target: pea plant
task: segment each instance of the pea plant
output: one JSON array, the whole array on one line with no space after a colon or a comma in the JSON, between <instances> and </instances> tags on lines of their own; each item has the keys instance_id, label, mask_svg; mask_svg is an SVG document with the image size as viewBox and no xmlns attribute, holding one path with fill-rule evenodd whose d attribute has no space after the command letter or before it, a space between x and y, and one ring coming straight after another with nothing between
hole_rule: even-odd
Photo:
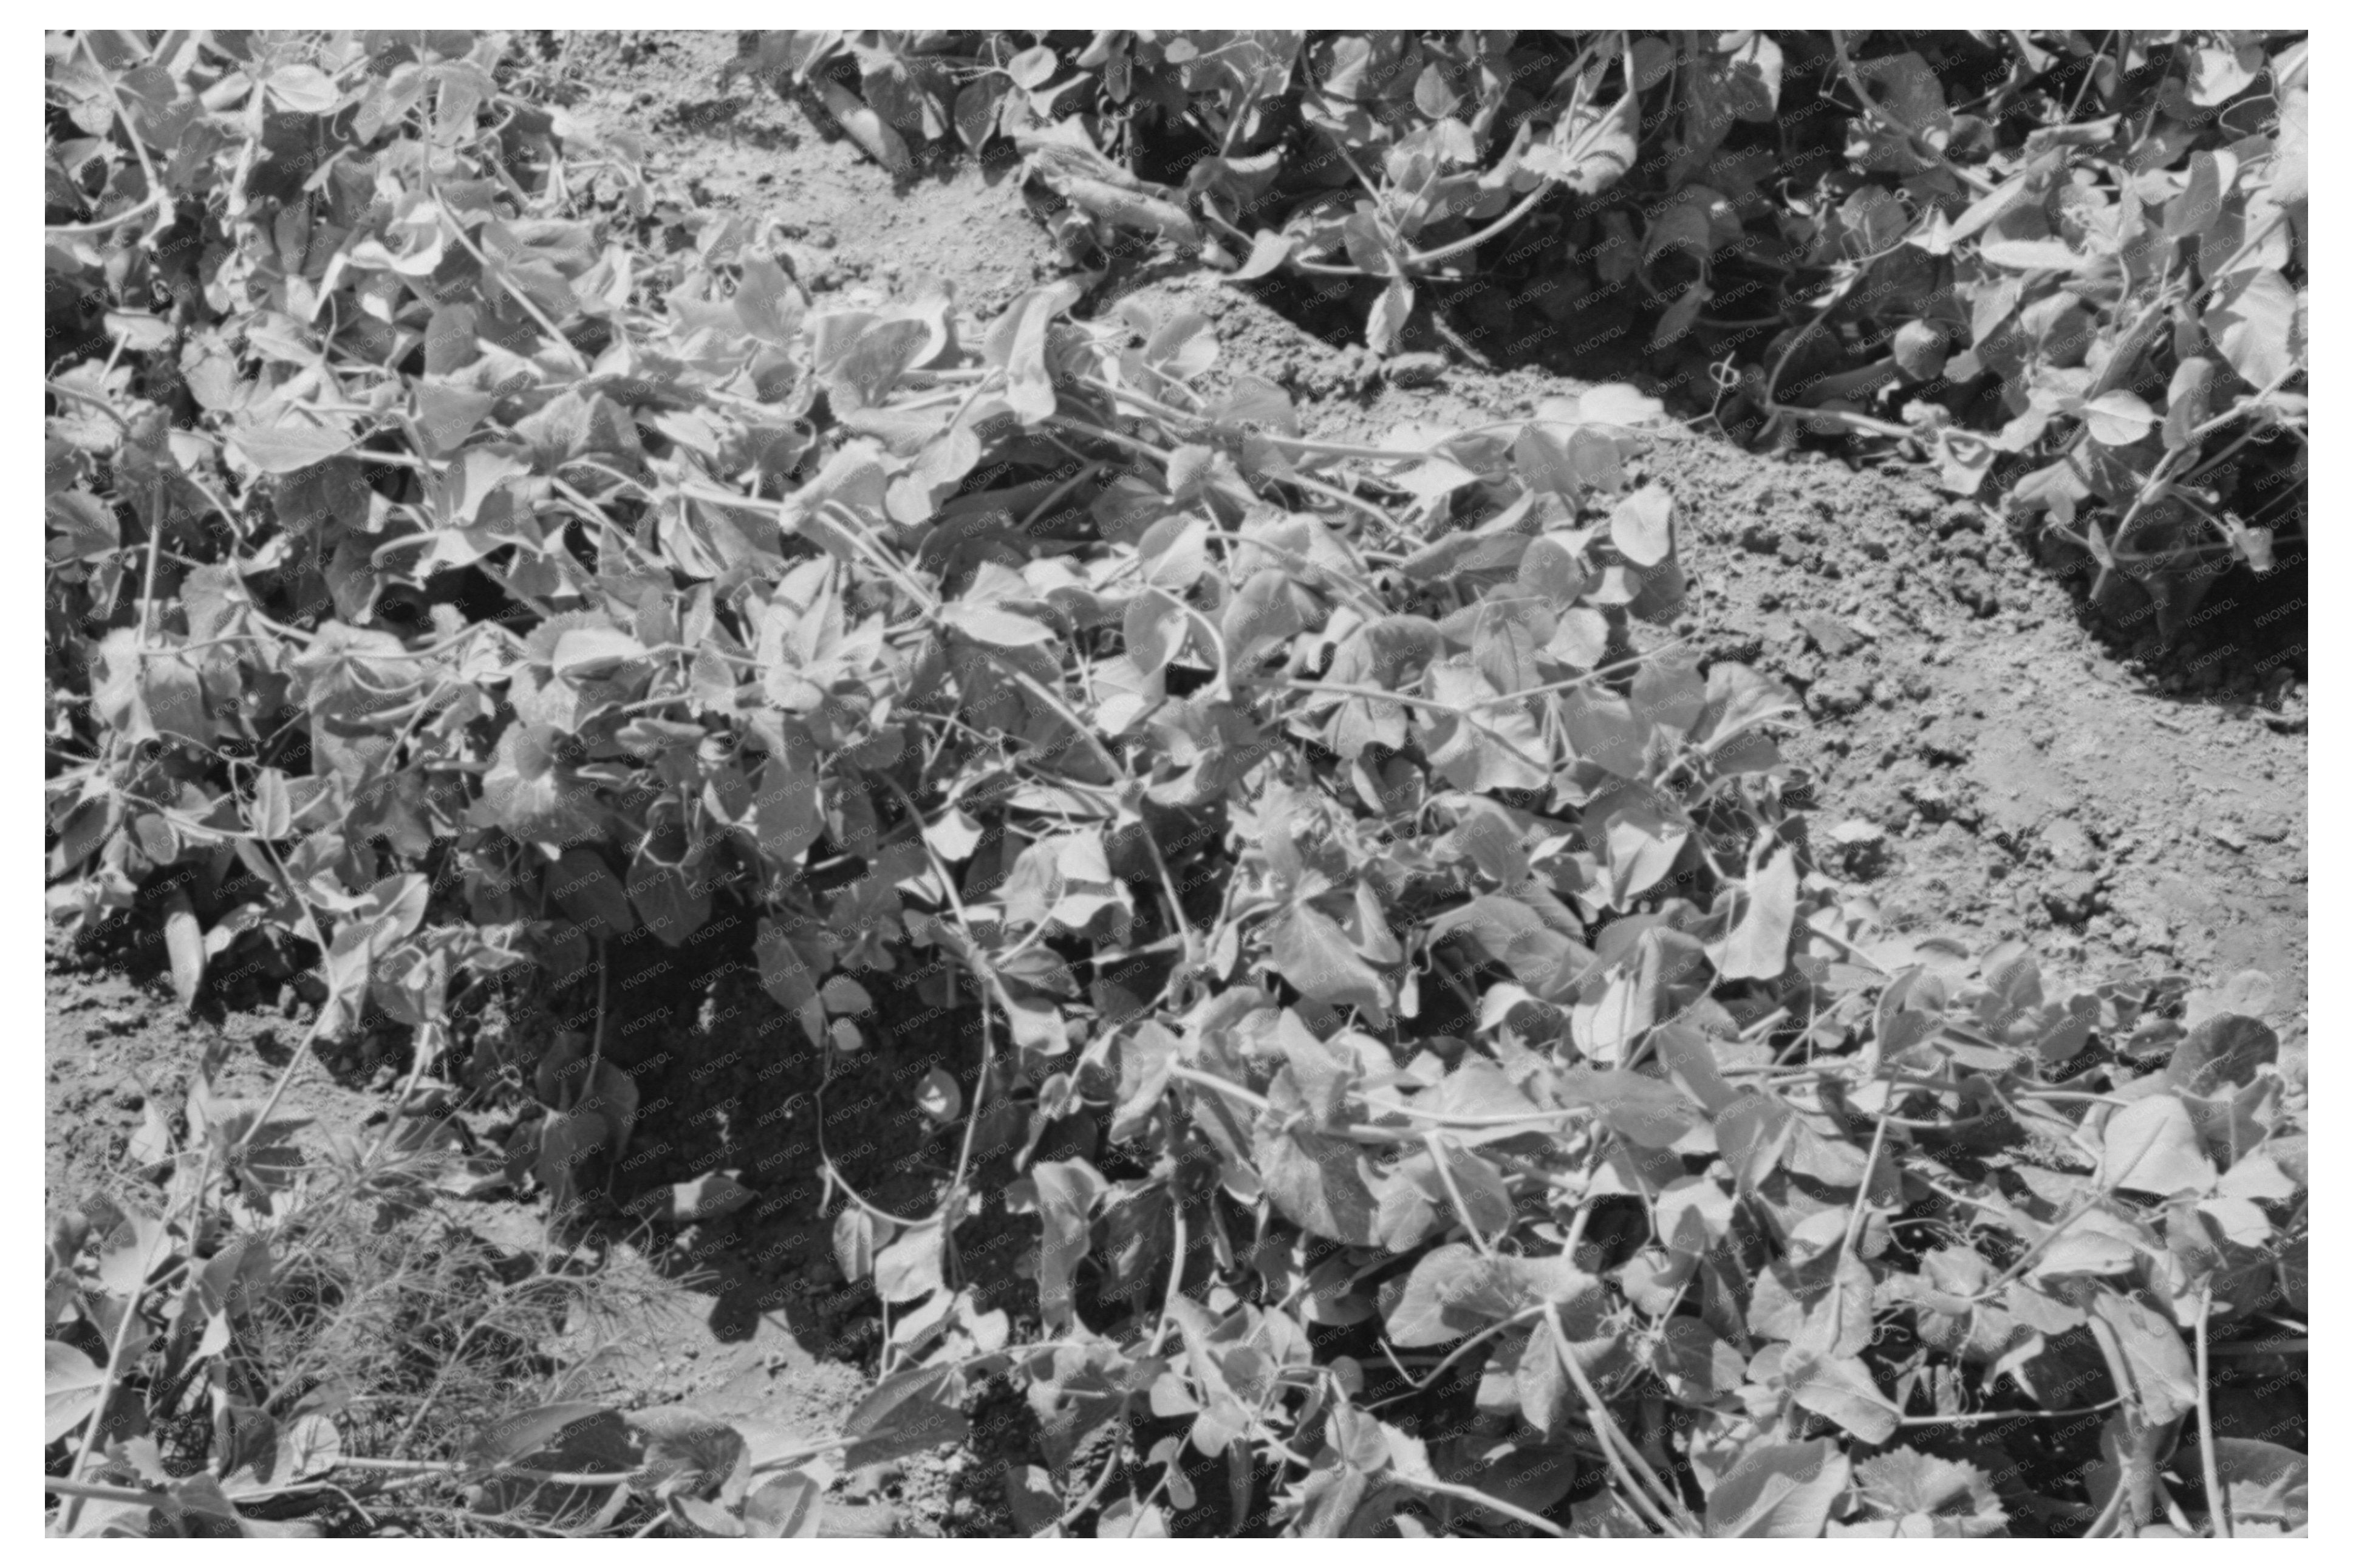
<instances>
[{"instance_id":1,"label":"pea plant","mask_svg":"<svg viewBox=\"0 0 2353 1568\"><path fill-rule=\"evenodd\" d=\"M862 139L889 135L894 169L952 121L966 149L1005 135L1023 152L1047 221L1082 265L1158 248L1198 255L1239 285L1283 277L1347 298L1376 355L1398 355L1411 322L1455 355L1481 363L1647 336L1647 364L1732 433L1766 445L1823 437L1931 464L1947 490L1974 497L1994 481L2012 509L2094 569L2093 599L2124 618L2145 601L2170 637L2224 570L2273 571L2306 473L2308 46L2300 34L2161 31L1907 34L1110 30L1064 35L786 32L761 36L754 68L804 84Z\"/></svg>"},{"instance_id":2,"label":"pea plant","mask_svg":"<svg viewBox=\"0 0 2353 1568\"><path fill-rule=\"evenodd\" d=\"M491 35L63 34L50 38L47 253L53 310L90 335L47 376L48 906L67 924L153 921L192 998L216 966L267 948L316 967L322 1038L382 1020L412 1031L418 1068L457 1049L455 1000L491 976L590 973L603 944L745 919L765 1002L828 1061L875 1047L878 991L923 973L970 1049L912 1091L956 1146L923 1215L892 1215L826 1162L840 1264L892 1310L879 1393L839 1433L811 1436L557 1404L493 1425L457 1460L473 1510L560 1530L808 1534L834 1467L946 1439L988 1379L1024 1390L1048 1460L1007 1482L1034 1534L2110 1535L2300 1531L2303 1455L2238 1430L2212 1366L2277 1355L2305 1311L2306 1155L2257 994L2052 988L2019 943L1975 955L1898 936L1816 861L1781 736L1799 710L1776 681L1689 651L1680 521L1644 456L1681 429L1631 386L1607 384L1496 424L1319 440L1278 386L1219 368L1202 317L1076 316L1077 283L1048 282L983 321L936 286L813 298L757 235L645 184L635 150L512 89ZM102 1509L260 1527L255 1492L368 1470L331 1417L261 1403L275 1456L231 1443L202 1481L144 1462L137 1413L101 1419L150 1319L210 1353L249 1247L175 1209L63 1258L49 1304L49 1497L65 1529ZM1364 206L1277 240L1287 261L1337 255L1407 293L1455 233L1619 156L1643 66L1597 43L1553 126L1493 188L1461 184L1442 143L1390 157ZM593 1032L539 1042L539 1180L560 1198L583 1155L628 1147L637 1089ZM1286 89L1266 55L1165 36L1087 67L1216 95L1237 145ZM982 1305L959 1251L997 1146L1029 1254L1021 1310ZM1035 104L1050 74L1034 53L983 54L973 89ZM934 105L957 72L851 45L849 58ZM1448 82L1489 58L1438 54L1412 80L1417 113L1483 101ZM1350 51L1334 48L1313 100L1345 125ZM1096 1125L1093 1156L1040 1150L1050 1126Z\"/></svg>"}]
</instances>

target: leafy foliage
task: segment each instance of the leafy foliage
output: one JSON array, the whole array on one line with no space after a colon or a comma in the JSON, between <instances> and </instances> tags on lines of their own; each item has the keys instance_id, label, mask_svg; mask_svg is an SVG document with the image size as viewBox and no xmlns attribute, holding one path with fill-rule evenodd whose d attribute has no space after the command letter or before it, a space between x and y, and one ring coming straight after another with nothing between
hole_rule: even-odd
<instances>
[{"instance_id":1,"label":"leafy foliage","mask_svg":"<svg viewBox=\"0 0 2353 1568\"><path fill-rule=\"evenodd\" d=\"M52 1533L90 1536L315 1535L367 1521L357 1493L406 1518L438 1500L414 1489L464 1468L448 1458L536 1384L540 1347L584 1297L580 1279L487 1245L450 1218L437 1187L448 1128L422 1114L354 1135L218 1092L211 1055L197 1064L181 1115L150 1100L130 1160L163 1187L159 1214L105 1197L58 1212L49 1232L45 1281L47 1483L60 1503Z\"/></svg>"},{"instance_id":2,"label":"leafy foliage","mask_svg":"<svg viewBox=\"0 0 2353 1568\"><path fill-rule=\"evenodd\" d=\"M828 1456L954 1411L990 1375L1025 1386L1050 1465L1012 1489L1037 1532L1949 1534L2135 1531L2167 1521L2177 1487L2296 1529L2295 1455L2211 1430L2203 1355L2304 1306L2304 1151L2259 1005L2119 987L2054 994L2016 944L1975 956L1898 938L1816 864L1776 735L1798 710L1774 681L1661 639L1683 605L1678 522L1643 454L1678 432L1652 398L1609 385L1503 423L1345 445L1308 438L1279 387L1224 377L1202 319L1075 320L1076 283L1050 282L977 321L938 286L814 300L742 225L693 213L638 179L629 148L506 90L495 37L176 34L53 38L51 276L99 300L115 349L54 371L47 437L51 909L70 922L152 909L192 995L212 964L273 943L319 964L324 1034L380 1016L415 1029L420 1070L446 1048L467 990L511 968L597 990L609 950L745 921L767 997L828 1062L871 1048L881 994L904 985L971 1026L969 1059L908 1088L915 1114L964 1129L930 1213L888 1215L828 1162L839 1263L892 1309L874 1423L763 1460L754 1434L562 1407L482 1437L480 1510L541 1507L586 1530L648 1494L709 1533L806 1533ZM630 1139L638 1098L596 1027L554 1039L516 1080L546 1111L508 1172L568 1202ZM1290 55L1169 37L1101 46L1087 70L1220 102L1237 152L1289 81ZM1519 120L1525 192L1603 184L1645 67L1597 43L1546 141ZM985 135L971 88L1033 105L1055 66L1027 52L948 98L926 50L861 46L872 148L913 110ZM980 1306L957 1247L996 1158L1036 1229L1034 1318ZM1356 247L1398 289L1480 198L1447 218L1279 231L1290 260ZM51 1336L51 1428L73 1469L127 1452L93 1416L108 1387ZM1712 91L1760 91L1767 42L1746 34ZM1413 77L1416 113L1438 123L1462 97L1436 60ZM142 1299L145 1263L79 1305L101 1323ZM1341 138L1396 139L1372 110L1331 110ZM743 1198L711 1182L677 1194L681 1216ZM1104 1129L1078 1153L1046 1133L1077 1120ZM1317 80L1370 61L1316 45ZM2176 1452L2195 1415L2202 1477Z\"/></svg>"},{"instance_id":3,"label":"leafy foliage","mask_svg":"<svg viewBox=\"0 0 2353 1568\"><path fill-rule=\"evenodd\" d=\"M164 1220L110 1205L60 1221L47 1247L45 1446L80 1436L70 1474L48 1481L62 1503L58 1533L85 1536L314 1536L342 1521L336 1504L403 1510L395 1494L433 1481L457 1493L468 1524L489 1534L574 1533L645 1516L691 1533L751 1538L862 1533L855 1525L827 1519L821 1494L839 1472L955 1439L966 1429L941 1373L917 1370L885 1382L831 1433L809 1435L755 1419L723 1423L681 1406L626 1411L582 1401L456 1412L448 1373L465 1354L522 1328L554 1332L570 1284L555 1275L424 1279L322 1279L350 1242L340 1222L372 1210L378 1231L426 1211L432 1201L430 1133L365 1148L341 1139L327 1166L307 1171L290 1142L300 1121L216 1095L200 1068L183 1141L153 1118L139 1153L168 1174ZM471 1415L478 1426L443 1458L364 1452L370 1425L356 1405L390 1398L388 1388L363 1392L353 1346L329 1349L335 1330L385 1293L410 1293L456 1349L419 1396L394 1447L406 1448L429 1416ZM538 1300L502 1316L497 1302L520 1296Z\"/></svg>"},{"instance_id":4,"label":"leafy foliage","mask_svg":"<svg viewBox=\"0 0 2353 1568\"><path fill-rule=\"evenodd\" d=\"M1237 283L1280 272L1356 300L1367 348L1392 356L1424 304L1445 342L1473 358L1566 353L1571 369L1647 324L1649 363L1731 431L1771 443L1810 432L1897 447L1935 465L1947 490L1973 496L1999 471L2018 510L2095 563L2094 598L2127 613L2144 588L2168 637L2232 563L2269 573L2306 471L2308 48L2296 36L2178 32L1861 35L1785 33L1302 32L1194 31L1079 35L795 32L763 36L756 65L816 87L870 152L903 172L912 144L1014 140L1072 258L1092 261L1164 244L1227 269Z\"/></svg>"}]
</instances>

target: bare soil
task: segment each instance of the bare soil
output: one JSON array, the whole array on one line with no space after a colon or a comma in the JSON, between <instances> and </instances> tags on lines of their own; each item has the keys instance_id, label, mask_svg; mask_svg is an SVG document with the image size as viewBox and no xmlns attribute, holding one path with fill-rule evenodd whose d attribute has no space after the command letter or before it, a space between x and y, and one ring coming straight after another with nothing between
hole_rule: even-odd
<instances>
[{"instance_id":1,"label":"bare soil","mask_svg":"<svg viewBox=\"0 0 2353 1568\"><path fill-rule=\"evenodd\" d=\"M2248 967L2271 973L2286 1066L2302 1075L2308 959L2306 753L2300 659L2263 664L2218 624L2173 648L2099 627L2080 590L1985 506L1952 501L1902 467L1860 469L1821 453L1771 458L1700 435L1658 446L1644 468L1675 495L1690 606L1670 635L1781 677L1801 694L1811 724L1791 751L1812 779L1814 833L1856 823L1841 865L1903 930L1952 933L1977 950L2015 934L2079 978L2159 971L2212 985ZM646 1103L625 1169L613 1173L616 1205L712 1171L732 1171L755 1198L733 1215L681 1230L621 1219L607 1260L632 1280L606 1321L577 1324L580 1386L636 1405L691 1401L721 1416L755 1413L817 1430L855 1405L882 1329L871 1290L842 1286L820 1207L818 1139L871 1202L909 1215L924 1212L954 1155L908 1108L907 1086L935 1064L971 1084L970 1049L955 1028L929 1024L888 1037L818 1098L809 1066L776 1050L776 1011L719 942L627 994L607 1027ZM744 78L722 87L733 34L575 35L566 58L580 115L648 138L651 175L782 240L815 292L937 277L984 317L1062 267L1000 160L944 160L896 184L828 123ZM174 1109L200 1052L216 1048L224 1091L259 1099L305 1034L305 1006L185 1020L153 964L94 969L52 944L45 1002L47 1202L51 1210L123 1185L124 1152L151 1100ZM1255 374L1291 388L1310 434L1364 440L1402 424L1466 425L1512 416L1581 384L1531 367L1493 373L1457 365L1429 387L1385 385L1360 352L1310 335L1249 290L1165 268L1155 277L1099 279L1084 308L1101 315L1130 297L1155 314L1202 310L1219 330L1219 374ZM1041 1462L1034 1420L1010 1397L993 1399L968 1445L846 1481L841 1496L910 1531L1004 1534L1004 1468ZM290 1110L348 1127L379 1114L403 1064L359 1052L301 1069L284 1100ZM965 1259L987 1299L1021 1317L1029 1292L997 1195ZM536 1210L495 1198L472 1205L486 1238L526 1238L544 1224ZM1008 1151L983 1149L985 1189L1011 1176Z\"/></svg>"}]
</instances>

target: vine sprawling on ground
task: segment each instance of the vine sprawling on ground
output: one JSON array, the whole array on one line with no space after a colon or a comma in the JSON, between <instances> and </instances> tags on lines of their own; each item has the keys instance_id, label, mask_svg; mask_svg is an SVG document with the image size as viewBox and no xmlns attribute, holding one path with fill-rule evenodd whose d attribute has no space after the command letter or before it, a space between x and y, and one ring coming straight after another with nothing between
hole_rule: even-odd
<instances>
[{"instance_id":1,"label":"vine sprawling on ground","mask_svg":"<svg viewBox=\"0 0 2353 1568\"><path fill-rule=\"evenodd\" d=\"M1077 321L1067 280L976 321L942 289L811 299L758 236L647 187L629 146L529 101L489 36L90 32L50 38L47 257L54 327L47 426L49 907L65 922L158 921L184 994L267 955L319 966L322 1037L383 1017L415 1030L415 1088L463 1053L473 1003L503 971L591 997L616 943L685 944L725 919L756 921L757 977L804 1047L834 1061L869 1048L882 998L910 990L965 1030L965 1059L914 1089L958 1150L929 1214L889 1216L829 1165L838 1252L892 1308L881 1388L841 1433L816 1436L557 1405L498 1423L454 1466L476 1510L533 1528L598 1529L632 1497L711 1534L807 1534L833 1471L955 1435L980 1379L1024 1386L1055 1467L1100 1462L1092 1485L1023 1499L1039 1532L1875 1535L2300 1531L2304 1457L2216 1418L2209 1358L2261 1353L2305 1315L2305 1150L2252 988L2049 990L2019 944L1974 954L1896 937L1817 863L1775 735L1798 710L1772 680L1683 650L1677 517L1642 455L1682 433L1650 398L1609 385L1488 427L1398 430L1377 446L1308 439L1281 389L1218 369L1203 319ZM304 1177L268 1161L269 1104L218 1107L151 1156L175 1170L170 1211L59 1237L48 1291L48 1484L70 1529L266 1528L256 1504L383 1480L328 1415L237 1376L271 1255L189 1218L216 1203L265 1230ZM1461 181L1468 220L1550 180L1584 189L1651 67L1605 41L1586 46L1560 121L1497 172L1427 129L1380 154L1397 189ZM583 1162L626 1147L637 1098L589 1010L513 1079L544 1108L533 1143L482 1165L571 1202ZM1291 89L1282 58L1108 34L1081 63L1188 113L1222 95L1229 157L1198 189L1249 177L1250 116ZM1407 311L1417 274L1469 248L1381 210L1273 231L1282 261L1346 253ZM1001 1181L1034 1228L1034 1311L980 1310L965 1284L957 1236ZM221 1441L195 1476L160 1464L142 1414L208 1362ZM2237 262L2198 285L2227 310L2282 276L2252 214ZM1773 79L1771 40L1742 34L1702 92ZM880 147L885 70L827 101ZM2061 201L2065 134L2002 177ZM1432 120L1461 99L1441 49L1406 89ZM1037 1158L1050 1123L1098 1120L1098 1157ZM1050 161L1081 209L1142 192ZM2076 385L2094 444L2131 411ZM1002 73L1033 99L1058 67L1029 52ZM1889 129L1873 157L1950 169Z\"/></svg>"},{"instance_id":2,"label":"vine sprawling on ground","mask_svg":"<svg viewBox=\"0 0 2353 1568\"><path fill-rule=\"evenodd\" d=\"M1952 494L1998 489L2061 550L2089 558L2096 603L2128 623L2152 613L2170 637L2222 574L2302 556L2306 369L2307 47L2300 33L2142 31L1933 34L1167 31L1078 33L792 31L760 36L753 65L804 86L880 163L904 174L923 142L1016 142L1054 228L1078 261L1151 244L1198 254L1241 282L1284 273L1314 295L1350 300L1372 352L1392 355L1418 311L1450 350L1482 362L1552 357L1576 370L1613 351L1712 411L1725 432L1764 445L1829 435L1933 461Z\"/></svg>"}]
</instances>

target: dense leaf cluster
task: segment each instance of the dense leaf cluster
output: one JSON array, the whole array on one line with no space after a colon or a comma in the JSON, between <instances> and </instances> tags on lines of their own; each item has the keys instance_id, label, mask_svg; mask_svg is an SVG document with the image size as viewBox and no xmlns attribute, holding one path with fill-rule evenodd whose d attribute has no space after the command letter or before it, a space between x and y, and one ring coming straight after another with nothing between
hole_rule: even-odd
<instances>
[{"instance_id":1,"label":"dense leaf cluster","mask_svg":"<svg viewBox=\"0 0 2353 1568\"><path fill-rule=\"evenodd\" d=\"M757 66L807 85L874 157L902 173L925 141L1017 142L1056 234L1082 262L1166 244L1247 280L1278 273L1355 300L1367 348L1394 355L1419 310L1454 351L1485 361L1545 357L1571 370L1649 342L1630 360L1741 437L1769 443L1827 434L1931 460L1951 493L1978 495L1993 475L2019 510L2095 564L2094 598L2122 616L2152 608L2168 637L2223 571L2272 571L2278 539L2300 537L2306 426L2308 88L2301 36L2179 32L1846 35L1746 31L1704 33L1103 31L1093 35L791 31L759 38Z\"/></svg>"},{"instance_id":2,"label":"dense leaf cluster","mask_svg":"<svg viewBox=\"0 0 2353 1568\"><path fill-rule=\"evenodd\" d=\"M908 988L969 1028L965 1060L915 1088L917 1110L964 1131L930 1213L888 1215L828 1164L841 1264L890 1304L889 1386L937 1413L996 1373L1026 1388L1050 1463L1008 1482L1039 1532L2065 1533L2301 1527L2302 1456L2216 1421L2205 1364L2304 1310L2304 1154L2254 977L2226 996L2147 985L2052 992L2014 943L1978 956L1894 937L1814 859L1776 733L1797 711L1775 682L1662 639L1683 605L1677 521L1643 454L1677 433L1653 399L1611 385L1480 428L1401 429L1369 446L1309 439L1281 388L1225 375L1201 318L1075 320L1076 283L1045 284L980 321L941 288L811 298L760 237L646 187L632 150L508 89L495 37L81 33L51 39L48 267L58 297L94 304L108 346L51 368L47 447L51 910L68 921L152 911L185 990L257 952L318 964L325 1035L381 1016L414 1027L422 1074L482 977L517 967L598 993L608 951L750 921L759 984L828 1062L871 1048L884 994ZM570 1199L582 1160L627 1147L637 1099L593 1017L519 1079L547 1112L507 1174ZM1035 1314L981 1308L958 1261L989 1129L1035 1226ZM682 1521L722 1533L815 1528L797 1484L752 1486L754 1444L698 1429L697 1484L661 1490ZM111 1377L52 1352L52 1430L82 1476L154 1480L93 1429ZM1173 38L1117 56L1216 95L1238 127L1288 79ZM1520 164L1573 186L1628 111L1584 94ZM478 1461L545 1479L599 1413L558 1410ZM141 1282L103 1265L50 1319L128 1311ZM1100 1157L1038 1158L1046 1130L1081 1117L1103 1128ZM1436 64L1414 77L1418 113L1473 102ZM806 1478L843 1439L780 1450ZM1723 72L1753 87L1765 40ZM201 1158L236 1176L247 1137Z\"/></svg>"}]
</instances>

